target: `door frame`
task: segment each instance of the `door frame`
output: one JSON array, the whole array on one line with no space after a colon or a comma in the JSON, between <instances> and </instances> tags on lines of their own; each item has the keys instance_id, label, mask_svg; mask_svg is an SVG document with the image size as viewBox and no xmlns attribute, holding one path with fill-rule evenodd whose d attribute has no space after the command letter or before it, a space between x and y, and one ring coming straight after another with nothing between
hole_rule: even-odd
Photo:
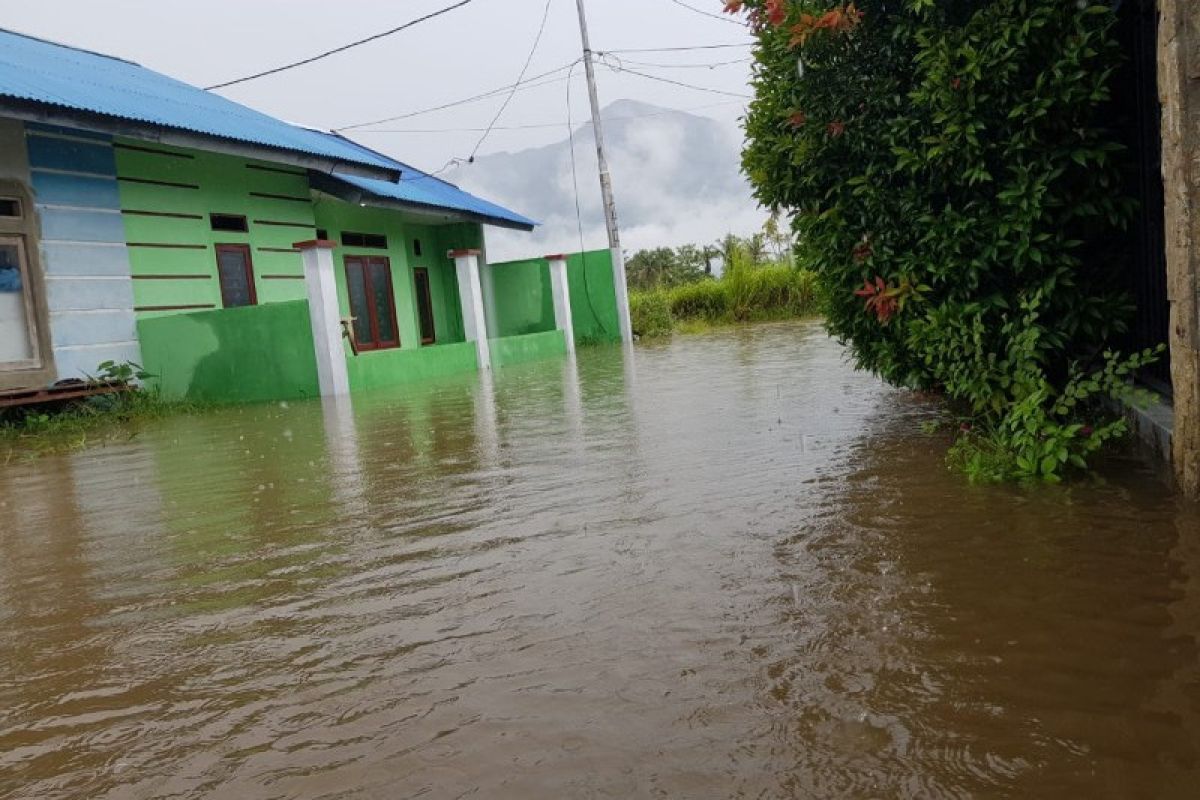
<instances>
[{"instance_id":1,"label":"door frame","mask_svg":"<svg viewBox=\"0 0 1200 800\"><path fill-rule=\"evenodd\" d=\"M358 264L363 276L364 288L367 300L368 321L372 339L370 343L357 342L358 349L362 351L371 351L401 348L402 344L396 307L396 300L390 260L387 256L375 255L348 255L343 256L343 265L346 288L347 307L352 318L354 314L350 291L350 280L349 269L352 262ZM390 312L395 339L385 342L380 340L377 298L371 276L370 264L373 260L383 262L387 282L388 314Z\"/></svg>"},{"instance_id":2,"label":"door frame","mask_svg":"<svg viewBox=\"0 0 1200 800\"><path fill-rule=\"evenodd\" d=\"M416 308L418 333L422 345L432 345L437 343L437 327L433 307L432 288L429 275L429 269L425 267L413 267L414 304ZM431 332L431 336L426 338L421 322L422 307L420 285L418 278L418 273L423 277L425 289L425 296L428 301L427 307Z\"/></svg>"},{"instance_id":3,"label":"door frame","mask_svg":"<svg viewBox=\"0 0 1200 800\"><path fill-rule=\"evenodd\" d=\"M38 369L43 366L40 330L37 308L33 295L32 266L29 259L24 234L0 232L0 244L15 244L18 252L18 261L21 272L22 290L22 302L25 312L26 329L32 354L30 359L7 362L0 362L0 372L11 372Z\"/></svg>"}]
</instances>

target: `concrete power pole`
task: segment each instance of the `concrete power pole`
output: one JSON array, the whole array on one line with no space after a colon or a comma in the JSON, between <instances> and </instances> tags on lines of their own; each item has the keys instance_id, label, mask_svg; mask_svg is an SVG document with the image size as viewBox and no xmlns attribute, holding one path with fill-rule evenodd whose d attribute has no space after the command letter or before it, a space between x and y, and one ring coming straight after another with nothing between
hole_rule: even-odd
<instances>
[{"instance_id":1,"label":"concrete power pole","mask_svg":"<svg viewBox=\"0 0 1200 800\"><path fill-rule=\"evenodd\" d=\"M615 204L603 141L600 109L596 86L592 51L590 46L584 6L584 0L576 0L577 4L583 51L583 56L590 99L593 127L598 159L599 173L609 246L612 254L612 266L619 324L622 342L627 345L632 343L632 332L629 309L628 292L623 254L620 243Z\"/></svg>"}]
</instances>

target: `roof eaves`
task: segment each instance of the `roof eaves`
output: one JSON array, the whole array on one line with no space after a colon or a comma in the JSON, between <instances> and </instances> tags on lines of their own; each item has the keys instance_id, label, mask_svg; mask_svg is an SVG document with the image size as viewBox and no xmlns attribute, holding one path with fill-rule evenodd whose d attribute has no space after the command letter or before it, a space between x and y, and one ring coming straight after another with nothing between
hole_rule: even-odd
<instances>
[{"instance_id":1,"label":"roof eaves","mask_svg":"<svg viewBox=\"0 0 1200 800\"><path fill-rule=\"evenodd\" d=\"M395 167L373 164L365 161L350 161L300 150L266 145L248 140L194 131L184 128L136 120L55 103L30 100L0 94L0 116L7 116L25 121L76 128L193 149L204 150L280 163L330 173L335 170L368 178L392 181L400 179L401 171Z\"/></svg>"},{"instance_id":2,"label":"roof eaves","mask_svg":"<svg viewBox=\"0 0 1200 800\"><path fill-rule=\"evenodd\" d=\"M436 204L379 195L364 188L338 179L337 175L318 174L310 172L310 181L313 188L352 204L399 210L409 209L426 212L431 212L498 227L527 232L532 232L538 223L531 220L501 217L470 210Z\"/></svg>"}]
</instances>

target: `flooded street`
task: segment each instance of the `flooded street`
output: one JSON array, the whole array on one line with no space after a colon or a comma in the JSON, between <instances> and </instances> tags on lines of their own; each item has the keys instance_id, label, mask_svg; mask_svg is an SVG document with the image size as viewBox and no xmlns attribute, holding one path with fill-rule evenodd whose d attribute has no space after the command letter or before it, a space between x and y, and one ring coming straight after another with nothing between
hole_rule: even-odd
<instances>
[{"instance_id":1,"label":"flooded street","mask_svg":"<svg viewBox=\"0 0 1200 800\"><path fill-rule=\"evenodd\" d=\"M642 798L1196 797L1200 769L1200 513L1176 499L1140 461L1112 460L1095 477L1067 487L971 487L943 467L944 441L919 430L936 408L852 370L816 323L732 329L638 348L631 363L616 349L583 349L577 368L558 360L502 369L489 389L471 377L354 399L353 409L312 402L242 408L152 423L129 442L0 467L0 798Z\"/></svg>"}]
</instances>

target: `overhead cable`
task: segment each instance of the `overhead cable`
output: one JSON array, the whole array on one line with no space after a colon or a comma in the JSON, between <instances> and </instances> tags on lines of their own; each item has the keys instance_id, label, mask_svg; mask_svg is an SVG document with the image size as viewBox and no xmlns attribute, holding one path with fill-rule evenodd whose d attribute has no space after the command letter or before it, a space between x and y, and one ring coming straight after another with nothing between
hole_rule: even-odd
<instances>
[{"instance_id":1,"label":"overhead cable","mask_svg":"<svg viewBox=\"0 0 1200 800\"><path fill-rule=\"evenodd\" d=\"M516 81L512 86L511 90L474 147L467 161L471 163L510 103L518 88L521 84L540 43L545 29L552 0L546 0L540 24L530 50L527 56Z\"/></svg>"},{"instance_id":2,"label":"overhead cable","mask_svg":"<svg viewBox=\"0 0 1200 800\"><path fill-rule=\"evenodd\" d=\"M613 53L633 53L656 52L676 52L736 48L753 46L755 42L751 42L685 46L638 48L631 48L609 49L602 52ZM596 51L597 55L603 51Z\"/></svg>"},{"instance_id":3,"label":"overhead cable","mask_svg":"<svg viewBox=\"0 0 1200 800\"><path fill-rule=\"evenodd\" d=\"M680 109L665 109L650 113L613 116L603 116L603 122L637 119L683 113L739 103L739 100L726 100ZM423 128L393 129L385 128L363 129L359 133L382 134L436 134L459 133L477 133L486 129L478 127L468 128ZM557 129L563 126L562 122L501 126L493 126L492 131L514 131L544 129Z\"/></svg>"},{"instance_id":4,"label":"overhead cable","mask_svg":"<svg viewBox=\"0 0 1200 800\"><path fill-rule=\"evenodd\" d=\"M493 97L504 93L516 87L527 89L558 82L562 79L542 80L552 75L565 72L578 63L580 58L569 63L556 68L525 79L519 83L506 85L469 97L439 105L385 118L346 125L332 129L337 132L364 128L370 126L396 121L439 111Z\"/></svg>"},{"instance_id":5,"label":"overhead cable","mask_svg":"<svg viewBox=\"0 0 1200 800\"><path fill-rule=\"evenodd\" d=\"M710 12L689 4L680 0L669 0L674 4L700 15L708 17L724 22L745 28L747 24L732 17Z\"/></svg>"},{"instance_id":6,"label":"overhead cable","mask_svg":"<svg viewBox=\"0 0 1200 800\"><path fill-rule=\"evenodd\" d=\"M602 58L601 63L615 73L628 74L689 89L744 99L752 99L752 96L693 84L653 75L628 68L618 63L614 64Z\"/></svg>"},{"instance_id":7,"label":"overhead cable","mask_svg":"<svg viewBox=\"0 0 1200 800\"><path fill-rule=\"evenodd\" d=\"M206 90L220 89L275 74L301 66L309 64L362 45L400 32L424 22L435 18L467 5L474 0L460 0L458 2L393 28L301 60L257 73L221 83L205 87Z\"/></svg>"}]
</instances>

